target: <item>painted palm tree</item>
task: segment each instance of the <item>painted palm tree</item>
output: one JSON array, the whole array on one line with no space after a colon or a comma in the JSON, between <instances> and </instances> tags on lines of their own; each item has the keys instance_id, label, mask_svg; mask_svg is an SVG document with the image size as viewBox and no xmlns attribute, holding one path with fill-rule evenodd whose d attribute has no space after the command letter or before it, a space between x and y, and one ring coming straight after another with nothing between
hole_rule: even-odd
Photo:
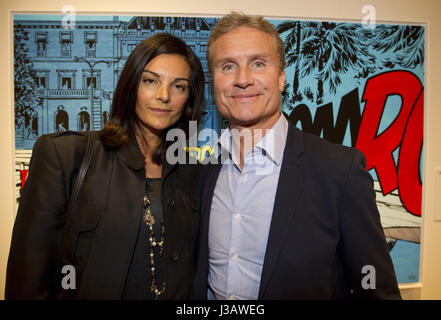
<instances>
[{"instance_id":1,"label":"painted palm tree","mask_svg":"<svg viewBox=\"0 0 441 320\"><path fill-rule=\"evenodd\" d=\"M29 39L29 32L25 30L22 26L16 25L14 28L14 82L15 104L15 123L17 127L21 129L25 124L25 118L31 115L35 114L37 107L41 102L40 98L37 92L34 78L35 74L33 70L33 65L28 55L29 50L26 45L26 43Z\"/></svg>"},{"instance_id":2,"label":"painted palm tree","mask_svg":"<svg viewBox=\"0 0 441 320\"><path fill-rule=\"evenodd\" d=\"M293 80L292 93L290 97L287 97L285 91L285 98L290 104L294 104L297 101L303 100L303 96L299 90L299 78L300 74L299 69L301 57L301 43L303 39L302 34L302 25L304 25L308 22L296 21L286 21L276 27L277 32L281 35L284 33L289 31L285 41L286 62L288 67L294 65L294 73Z\"/></svg>"},{"instance_id":3,"label":"painted palm tree","mask_svg":"<svg viewBox=\"0 0 441 320\"><path fill-rule=\"evenodd\" d=\"M376 36L372 40L371 44L374 49L381 53L390 52L396 53L394 56L383 61L384 66L390 68L397 65L404 68L414 68L419 65L422 65L424 61L424 28L420 26L398 25L378 25L374 31Z\"/></svg>"},{"instance_id":4,"label":"painted palm tree","mask_svg":"<svg viewBox=\"0 0 441 320\"><path fill-rule=\"evenodd\" d=\"M323 103L324 83L327 82L330 92L335 94L338 87L341 83L341 76L351 69L362 69L367 65L371 65L375 58L369 52L367 46L362 44L366 39L366 34L360 24L324 22L309 22L304 30L305 39L303 41L301 53L302 57L301 70L301 78L316 72L317 85L316 102L318 105Z\"/></svg>"}]
</instances>

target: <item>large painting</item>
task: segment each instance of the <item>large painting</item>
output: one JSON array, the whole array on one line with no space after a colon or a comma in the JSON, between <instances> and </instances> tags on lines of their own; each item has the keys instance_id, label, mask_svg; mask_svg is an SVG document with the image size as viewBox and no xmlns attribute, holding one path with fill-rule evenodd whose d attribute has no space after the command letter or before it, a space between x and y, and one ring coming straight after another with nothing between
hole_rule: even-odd
<instances>
[{"instance_id":1,"label":"large painting","mask_svg":"<svg viewBox=\"0 0 441 320\"><path fill-rule=\"evenodd\" d=\"M416 25L380 24L373 25L332 21L283 20L270 19L285 42L287 66L285 70L287 78L281 109L290 120L303 130L320 136L333 142L357 148L366 155L367 167L373 178L380 215L399 283L419 282L420 233L421 227L423 119L424 105L424 67L425 27ZM227 124L216 110L212 85L205 55L208 35L218 19L205 17L137 16L96 16L76 15L73 23L62 16L26 14L14 16L15 151L17 200L26 177L33 144L43 134L67 130L89 131L101 129L108 119L113 93L124 64L132 50L145 38L159 32L168 32L178 36L188 43L200 58L206 74L206 107L204 120L198 130L211 129L219 135ZM187 150L202 159L211 153L213 141L199 141L198 147Z\"/></svg>"}]
</instances>

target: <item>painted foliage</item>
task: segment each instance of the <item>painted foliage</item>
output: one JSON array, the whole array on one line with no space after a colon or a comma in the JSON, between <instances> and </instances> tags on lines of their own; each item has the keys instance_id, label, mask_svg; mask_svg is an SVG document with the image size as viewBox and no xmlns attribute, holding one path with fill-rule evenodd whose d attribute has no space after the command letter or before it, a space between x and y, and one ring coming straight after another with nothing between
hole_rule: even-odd
<instances>
[{"instance_id":1,"label":"painted foliage","mask_svg":"<svg viewBox=\"0 0 441 320\"><path fill-rule=\"evenodd\" d=\"M367 167L373 178L381 219L399 282L418 282L421 218L422 180L421 176L422 160L424 95L424 26L377 24L373 29L359 23L322 21L271 20L285 42L287 65L287 79L281 109L301 130L313 133L333 142L357 148L366 155ZM168 32L178 36L188 43L200 58L206 74L206 115L200 129L210 128L219 133L227 124L216 111L211 77L209 73L205 54L208 35L218 19L199 17L158 17L76 16L75 26L66 26L61 16L37 15L14 15L15 127L17 198L25 180L32 147L36 139L43 134L66 130L99 130L107 121L114 89L129 53L144 39L158 32ZM201 141L200 146L193 150L200 158L207 156L213 148Z\"/></svg>"}]
</instances>

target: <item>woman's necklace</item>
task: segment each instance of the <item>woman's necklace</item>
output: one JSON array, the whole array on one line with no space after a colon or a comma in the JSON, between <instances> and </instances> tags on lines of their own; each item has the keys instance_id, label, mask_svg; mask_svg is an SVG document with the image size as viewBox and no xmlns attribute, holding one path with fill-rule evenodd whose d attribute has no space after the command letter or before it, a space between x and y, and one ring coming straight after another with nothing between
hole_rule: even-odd
<instances>
[{"instance_id":1,"label":"woman's necklace","mask_svg":"<svg viewBox=\"0 0 441 320\"><path fill-rule=\"evenodd\" d=\"M160 256L162 256L163 250L164 240L165 234L164 221L162 221L162 225L161 238L159 242L157 240L153 232L153 226L155 222L154 216L152 214L150 209L151 205L151 202L147 194L147 191L145 191L144 198L144 207L145 211L144 220L149 228L149 246L150 264L150 268L152 276L152 283L150 289L155 295L156 299L159 299L159 295L161 295L165 290L165 283L164 281L162 289L158 289L156 281L156 273L154 257L154 248L159 246L160 252Z\"/></svg>"}]
</instances>

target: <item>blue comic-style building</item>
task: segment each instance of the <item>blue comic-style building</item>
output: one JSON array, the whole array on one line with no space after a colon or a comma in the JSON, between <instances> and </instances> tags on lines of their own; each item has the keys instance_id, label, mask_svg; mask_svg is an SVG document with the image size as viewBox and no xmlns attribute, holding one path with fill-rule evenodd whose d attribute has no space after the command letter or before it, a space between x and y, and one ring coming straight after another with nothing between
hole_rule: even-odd
<instances>
[{"instance_id":1,"label":"blue comic-style building","mask_svg":"<svg viewBox=\"0 0 441 320\"><path fill-rule=\"evenodd\" d=\"M14 19L14 32L24 32L26 36L23 45L24 50L20 54L26 55L32 70L32 78L36 95L40 100L21 115L21 125L16 126L16 149L31 149L36 139L43 134L67 130L87 131L92 130L100 130L107 121L111 106L112 96L120 74L128 57L134 48L143 40L156 33L167 32L182 38L194 51L200 59L206 74L206 113L200 129L211 128L218 132L225 125L215 106L212 84L212 78L208 71L206 56L206 45L211 30L217 19L213 18L169 17L134 17L122 22L117 15L107 21L99 21L90 16L90 20L76 21L74 26L64 25L60 19L48 20L46 16L40 20Z\"/></svg>"}]
</instances>

